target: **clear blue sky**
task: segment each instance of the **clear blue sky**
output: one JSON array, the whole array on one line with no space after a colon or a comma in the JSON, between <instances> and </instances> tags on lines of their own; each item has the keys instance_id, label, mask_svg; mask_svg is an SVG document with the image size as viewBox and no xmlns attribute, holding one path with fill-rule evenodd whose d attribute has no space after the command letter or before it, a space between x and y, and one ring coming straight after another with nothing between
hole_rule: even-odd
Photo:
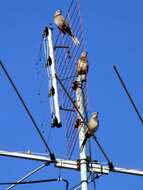
<instances>
[{"instance_id":1,"label":"clear blue sky","mask_svg":"<svg viewBox=\"0 0 143 190\"><path fill-rule=\"evenodd\" d=\"M91 1L81 1L81 12L83 19L85 40L89 58L90 69L89 74L89 112L98 111L100 115L100 127L97 136L112 160L116 164L124 167L143 168L143 155L142 150L143 138L143 125L141 124L123 90L113 70L112 65L116 63L141 113L143 113L143 77L142 73L143 67L143 58L142 54L143 50L143 10L142 12L143 2L140 0L125 0L115 1L111 0ZM49 103L47 97L47 79L45 74L41 97L37 97L37 91L40 85L42 74L38 75L36 73L43 65L35 66L40 45L41 33L44 27L53 21L53 14L57 8L63 9L65 12L70 2L65 0L47 0L39 1L29 0L21 1L15 0L11 1L5 0L1 0L0 9L0 22L1 26L0 35L0 58L6 66L34 116L39 124L44 123L43 130L48 141L53 150L63 159L65 150L63 146L65 142L61 142L61 135L66 135L56 130L51 131L50 140L48 140L50 129ZM26 151L29 149L34 152L46 152L41 142L23 108L14 93L3 73L0 73L0 122L1 126L0 135L0 150L21 151ZM41 164L30 161L26 161L0 157L0 181L8 181L15 180L23 176L29 171ZM109 174L109 176L103 176L97 182L97 190L106 189L115 190L142 189L143 185L143 178L116 174ZM58 170L51 167L47 167L30 179L58 177ZM57 184L43 185L33 185L18 187L16 189L28 190L41 189L63 189L63 185ZM68 178L71 186L77 184L79 180L76 173L62 171L63 176ZM97 147L93 144L92 148L95 159L103 162L105 161ZM1 190L6 188L0 187Z\"/></svg>"}]
</instances>

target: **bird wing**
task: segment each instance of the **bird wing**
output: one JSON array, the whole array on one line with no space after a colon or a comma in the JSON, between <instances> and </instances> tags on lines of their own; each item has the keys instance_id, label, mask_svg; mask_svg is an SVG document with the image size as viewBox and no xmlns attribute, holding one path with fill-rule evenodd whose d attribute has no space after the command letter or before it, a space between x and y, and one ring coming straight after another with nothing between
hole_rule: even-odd
<instances>
[{"instance_id":1,"label":"bird wing","mask_svg":"<svg viewBox=\"0 0 143 190\"><path fill-rule=\"evenodd\" d=\"M83 62L82 66L83 74L87 74L88 70L88 66L87 61L85 62Z\"/></svg>"},{"instance_id":2,"label":"bird wing","mask_svg":"<svg viewBox=\"0 0 143 190\"><path fill-rule=\"evenodd\" d=\"M80 74L81 68L81 59L79 59L77 63L77 73Z\"/></svg>"},{"instance_id":3,"label":"bird wing","mask_svg":"<svg viewBox=\"0 0 143 190\"><path fill-rule=\"evenodd\" d=\"M84 62L81 58L78 60L77 67L77 72L79 75L86 74L87 74L88 70L88 65L86 61Z\"/></svg>"},{"instance_id":4,"label":"bird wing","mask_svg":"<svg viewBox=\"0 0 143 190\"><path fill-rule=\"evenodd\" d=\"M98 120L93 120L95 119L91 118L88 124L88 133L92 134L90 135L94 135L94 134L98 128L99 124L98 126Z\"/></svg>"},{"instance_id":5,"label":"bird wing","mask_svg":"<svg viewBox=\"0 0 143 190\"><path fill-rule=\"evenodd\" d=\"M73 35L70 28L69 24L67 23L65 19L62 15L59 15L54 18L55 23L60 30L64 33L66 33L66 31L69 35L73 36Z\"/></svg>"},{"instance_id":6,"label":"bird wing","mask_svg":"<svg viewBox=\"0 0 143 190\"><path fill-rule=\"evenodd\" d=\"M74 36L69 25L65 20L62 27L62 29L66 32L71 36L73 37Z\"/></svg>"}]
</instances>

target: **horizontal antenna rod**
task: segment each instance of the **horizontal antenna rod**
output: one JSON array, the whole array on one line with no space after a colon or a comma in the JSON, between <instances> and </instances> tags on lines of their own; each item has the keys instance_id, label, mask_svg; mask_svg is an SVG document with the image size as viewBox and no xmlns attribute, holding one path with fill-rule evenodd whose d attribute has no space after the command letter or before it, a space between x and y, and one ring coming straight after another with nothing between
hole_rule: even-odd
<instances>
[{"instance_id":1,"label":"horizontal antenna rod","mask_svg":"<svg viewBox=\"0 0 143 190\"><path fill-rule=\"evenodd\" d=\"M54 161L48 156L42 156L36 155L31 153L31 154L26 153L14 152L4 151L0 151L0 156L10 157L22 159L26 159L38 161L50 164L50 163L54 163L56 167L78 171L80 170L79 165L79 161L68 160L60 159L59 158ZM112 169L108 166L110 165L103 165L98 162L90 162L88 166L88 171L90 172L102 174L106 175L110 172L125 174L135 175L139 176L143 176L143 170L133 169L117 167L115 165Z\"/></svg>"},{"instance_id":2,"label":"horizontal antenna rod","mask_svg":"<svg viewBox=\"0 0 143 190\"><path fill-rule=\"evenodd\" d=\"M51 160L50 156L46 155L48 156L44 156L36 155L31 153L31 154L26 153L14 152L4 151L0 151L0 156L9 157L17 158L21 159L32 160L43 162L48 164L53 163L54 163L56 167L60 168L69 169L80 171L80 168L79 161L68 160L60 159L55 159L55 161ZM109 167L102 166L99 164L91 164L89 167L89 171L97 173L108 174L109 172Z\"/></svg>"}]
</instances>

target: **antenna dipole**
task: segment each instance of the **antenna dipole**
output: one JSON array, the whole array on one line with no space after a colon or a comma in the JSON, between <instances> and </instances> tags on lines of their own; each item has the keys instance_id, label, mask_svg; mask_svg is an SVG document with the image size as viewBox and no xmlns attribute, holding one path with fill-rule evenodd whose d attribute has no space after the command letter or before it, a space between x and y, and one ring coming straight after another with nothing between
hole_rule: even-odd
<instances>
[{"instance_id":1,"label":"antenna dipole","mask_svg":"<svg viewBox=\"0 0 143 190\"><path fill-rule=\"evenodd\" d=\"M60 113L59 104L58 91L57 87L57 83L55 75L56 74L55 65L54 51L52 35L52 28L50 27L45 27L44 34L46 45L46 59L47 63L46 64L48 76L51 82L50 90L49 94L49 98L51 98L53 99L52 104L53 109L52 111L53 127L61 127Z\"/></svg>"}]
</instances>

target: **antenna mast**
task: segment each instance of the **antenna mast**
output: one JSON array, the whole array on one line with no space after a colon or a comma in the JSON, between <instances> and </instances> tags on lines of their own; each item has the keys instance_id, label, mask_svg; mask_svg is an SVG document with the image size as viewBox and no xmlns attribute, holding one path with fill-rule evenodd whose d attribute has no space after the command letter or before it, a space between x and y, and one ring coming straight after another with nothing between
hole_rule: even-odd
<instances>
[{"instance_id":1,"label":"antenna mast","mask_svg":"<svg viewBox=\"0 0 143 190\"><path fill-rule=\"evenodd\" d=\"M84 100L84 96L82 88L82 86L84 82L81 77L83 76L79 75L77 78L77 82L76 80L77 86L76 92L77 100L77 107L79 110L79 111L82 115L82 118L81 117L80 116L78 113L78 118L80 121L80 125L78 126L79 128L79 150L85 137L85 125L83 119L81 119L83 118L86 118L86 113ZM87 160L86 151L86 147L85 145L82 151L80 151L80 164L81 180L81 188L82 190L86 190L88 189L87 172Z\"/></svg>"}]
</instances>

